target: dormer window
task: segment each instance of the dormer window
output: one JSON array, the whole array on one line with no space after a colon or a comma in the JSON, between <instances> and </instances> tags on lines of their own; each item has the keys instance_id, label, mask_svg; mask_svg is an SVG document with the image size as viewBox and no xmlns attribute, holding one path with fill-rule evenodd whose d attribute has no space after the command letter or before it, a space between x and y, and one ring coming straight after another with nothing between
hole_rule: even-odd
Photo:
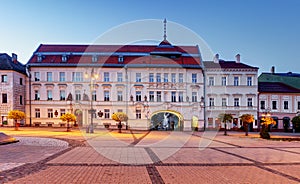
<instances>
[{"instance_id":1,"label":"dormer window","mask_svg":"<svg viewBox=\"0 0 300 184\"><path fill-rule=\"evenodd\" d=\"M67 55L62 55L62 62L67 62Z\"/></svg>"},{"instance_id":2,"label":"dormer window","mask_svg":"<svg viewBox=\"0 0 300 184\"><path fill-rule=\"evenodd\" d=\"M118 60L118 62L123 63L124 61L124 57L121 55L119 55Z\"/></svg>"},{"instance_id":3,"label":"dormer window","mask_svg":"<svg viewBox=\"0 0 300 184\"><path fill-rule=\"evenodd\" d=\"M37 59L38 62L42 62L43 58L44 57L40 54L38 54Z\"/></svg>"},{"instance_id":4,"label":"dormer window","mask_svg":"<svg viewBox=\"0 0 300 184\"><path fill-rule=\"evenodd\" d=\"M97 62L98 60L98 56L97 55L93 55L92 58L92 62Z\"/></svg>"}]
</instances>

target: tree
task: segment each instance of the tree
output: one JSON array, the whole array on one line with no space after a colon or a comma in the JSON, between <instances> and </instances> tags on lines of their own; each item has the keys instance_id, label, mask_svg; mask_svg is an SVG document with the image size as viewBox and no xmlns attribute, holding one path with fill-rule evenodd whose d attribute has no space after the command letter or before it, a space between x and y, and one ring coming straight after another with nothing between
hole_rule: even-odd
<instances>
[{"instance_id":1,"label":"tree","mask_svg":"<svg viewBox=\"0 0 300 184\"><path fill-rule=\"evenodd\" d=\"M8 115L8 119L13 119L14 121L15 130L18 130L19 124L17 121L20 120L25 119L26 116L24 112L17 110L12 110L10 111L9 111Z\"/></svg>"},{"instance_id":2,"label":"tree","mask_svg":"<svg viewBox=\"0 0 300 184\"><path fill-rule=\"evenodd\" d=\"M229 122L231 122L233 118L232 114L222 113L220 114L219 115L219 119L222 120L220 121L224 123L224 129L225 127L224 134L225 135L227 135L227 122L231 123Z\"/></svg>"},{"instance_id":3,"label":"tree","mask_svg":"<svg viewBox=\"0 0 300 184\"><path fill-rule=\"evenodd\" d=\"M244 114L241 116L240 117L243 123L243 125L245 129L245 135L248 136L248 124L253 123L254 121L254 116L251 114Z\"/></svg>"},{"instance_id":4,"label":"tree","mask_svg":"<svg viewBox=\"0 0 300 184\"><path fill-rule=\"evenodd\" d=\"M260 133L260 137L264 139L270 139L270 135L268 131L268 127L271 125L275 125L276 123L272 117L268 116L261 118L262 129Z\"/></svg>"},{"instance_id":5,"label":"tree","mask_svg":"<svg viewBox=\"0 0 300 184\"><path fill-rule=\"evenodd\" d=\"M70 130L70 126L69 122L75 122L76 120L76 116L75 115L70 113L65 113L67 114L62 114L64 115L60 116L60 119L63 121L67 121L67 132L71 131Z\"/></svg>"},{"instance_id":6,"label":"tree","mask_svg":"<svg viewBox=\"0 0 300 184\"><path fill-rule=\"evenodd\" d=\"M128 120L128 116L123 112L117 112L112 114L112 119L116 121L117 123L118 121L118 125L119 133L121 133L122 124L121 123L122 121L126 121Z\"/></svg>"},{"instance_id":7,"label":"tree","mask_svg":"<svg viewBox=\"0 0 300 184\"><path fill-rule=\"evenodd\" d=\"M295 132L300 132L300 116L296 116L295 117L294 116L292 120L293 126L293 130L294 128Z\"/></svg>"}]
</instances>

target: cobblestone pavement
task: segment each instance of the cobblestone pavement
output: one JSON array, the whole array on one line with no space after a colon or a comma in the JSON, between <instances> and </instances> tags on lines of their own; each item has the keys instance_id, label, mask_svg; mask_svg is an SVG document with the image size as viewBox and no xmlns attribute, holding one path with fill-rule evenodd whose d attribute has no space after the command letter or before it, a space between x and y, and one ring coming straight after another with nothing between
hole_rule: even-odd
<instances>
[{"instance_id":1,"label":"cobblestone pavement","mask_svg":"<svg viewBox=\"0 0 300 184\"><path fill-rule=\"evenodd\" d=\"M96 130L94 134L86 134L77 130L67 133L62 129L39 129L26 128L18 132L5 129L3 133L16 136L21 142L13 144L0 146L0 170L0 183L300 183L300 143L296 141L280 141L264 140L257 137L257 133L251 133L247 138L241 133L229 132L229 136L223 136L221 132L193 132L183 132L125 131L121 134L116 131ZM283 134L276 137L300 137L298 134Z\"/></svg>"}]
</instances>

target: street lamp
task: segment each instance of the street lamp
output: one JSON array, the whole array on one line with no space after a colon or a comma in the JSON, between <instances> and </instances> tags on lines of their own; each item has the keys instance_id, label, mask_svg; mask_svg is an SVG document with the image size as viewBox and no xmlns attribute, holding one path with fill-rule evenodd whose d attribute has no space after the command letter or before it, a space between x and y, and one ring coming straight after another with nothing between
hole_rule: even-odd
<instances>
[{"instance_id":1,"label":"street lamp","mask_svg":"<svg viewBox=\"0 0 300 184\"><path fill-rule=\"evenodd\" d=\"M205 132L206 128L206 118L205 105L205 101L203 95L201 98L200 104L201 112L203 109L204 114L203 112L204 117L203 115L204 119L204 127L203 128Z\"/></svg>"},{"instance_id":2,"label":"street lamp","mask_svg":"<svg viewBox=\"0 0 300 184\"><path fill-rule=\"evenodd\" d=\"M97 110L93 109L93 102L94 98L93 100L94 83L95 80L98 79L99 75L94 72L94 68L92 68L90 75L86 72L85 74L85 78L87 79L90 78L90 99L91 97L90 106L90 110L87 112L89 112L91 116L91 120L90 125L89 124L86 128L86 133L94 133L93 117L96 111Z\"/></svg>"}]
</instances>

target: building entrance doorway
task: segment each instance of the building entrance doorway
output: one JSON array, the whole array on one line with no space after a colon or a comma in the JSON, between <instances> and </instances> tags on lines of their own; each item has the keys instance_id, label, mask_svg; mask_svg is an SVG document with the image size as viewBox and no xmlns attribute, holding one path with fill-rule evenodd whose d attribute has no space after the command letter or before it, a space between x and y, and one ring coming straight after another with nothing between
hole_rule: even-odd
<instances>
[{"instance_id":1,"label":"building entrance doorway","mask_svg":"<svg viewBox=\"0 0 300 184\"><path fill-rule=\"evenodd\" d=\"M183 117L179 112L168 110L161 110L163 111L158 111L153 113L150 118L151 126L150 124L150 129L153 130L169 130L174 131L172 130L178 131L182 131L183 129Z\"/></svg>"},{"instance_id":2,"label":"building entrance doorway","mask_svg":"<svg viewBox=\"0 0 300 184\"><path fill-rule=\"evenodd\" d=\"M82 111L78 109L76 109L75 112L76 119L76 123L78 126L82 126L83 125L82 120Z\"/></svg>"}]
</instances>

